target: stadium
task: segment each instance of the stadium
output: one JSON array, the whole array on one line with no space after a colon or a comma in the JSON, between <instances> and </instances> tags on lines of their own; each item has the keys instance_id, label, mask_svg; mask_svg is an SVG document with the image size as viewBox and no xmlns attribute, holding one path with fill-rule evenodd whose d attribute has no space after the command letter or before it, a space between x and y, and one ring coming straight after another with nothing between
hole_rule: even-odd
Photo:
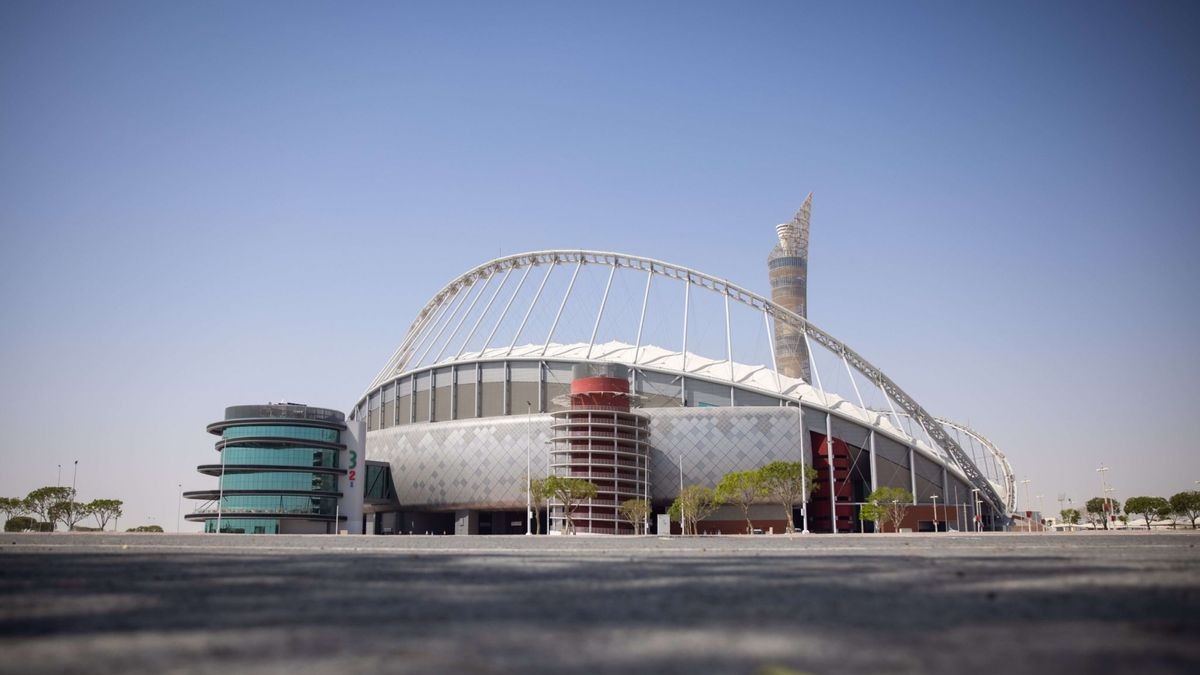
<instances>
[{"instance_id":1,"label":"stadium","mask_svg":"<svg viewBox=\"0 0 1200 675\"><path fill-rule=\"evenodd\" d=\"M915 531L1001 529L1014 508L1014 474L1003 454L979 432L933 415L869 360L805 318L811 194L793 220L775 228L777 240L767 259L771 299L706 272L638 255L585 250L548 250L501 257L472 268L446 284L420 310L398 347L352 409L349 419L366 423L366 452L372 462L390 465L388 485L366 485L365 530L377 533L525 533L527 476L587 477L599 493L574 512L576 531L603 534L633 533L616 509L623 499L646 498L662 514L685 485L715 486L727 472L754 469L777 460L800 461L818 471L816 487L794 514L798 529L829 533L871 531L874 525L858 517L866 498L876 487L902 487L915 497L900 528ZM699 525L701 532L744 533L742 515L725 506ZM778 503L753 506L754 527L782 533L787 517ZM564 531L563 506L550 502L545 525L551 533Z\"/></svg>"}]
</instances>

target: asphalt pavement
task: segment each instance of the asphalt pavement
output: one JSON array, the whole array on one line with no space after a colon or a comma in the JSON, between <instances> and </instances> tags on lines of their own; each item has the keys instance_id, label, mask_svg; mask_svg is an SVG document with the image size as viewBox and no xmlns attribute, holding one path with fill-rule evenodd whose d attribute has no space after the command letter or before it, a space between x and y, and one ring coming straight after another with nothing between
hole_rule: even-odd
<instances>
[{"instance_id":1,"label":"asphalt pavement","mask_svg":"<svg viewBox=\"0 0 1200 675\"><path fill-rule=\"evenodd\" d=\"M4 534L0 544L0 673L412 673L741 673L771 675L802 673L1200 673L1200 535L1188 532L1056 534L822 535L676 538L638 537L559 537L275 536L132 534Z\"/></svg>"}]
</instances>

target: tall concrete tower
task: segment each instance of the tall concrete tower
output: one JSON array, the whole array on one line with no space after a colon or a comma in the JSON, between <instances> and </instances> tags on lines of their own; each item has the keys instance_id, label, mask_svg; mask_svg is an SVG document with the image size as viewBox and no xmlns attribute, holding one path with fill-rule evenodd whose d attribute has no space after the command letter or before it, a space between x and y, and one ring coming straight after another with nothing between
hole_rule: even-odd
<instances>
[{"instance_id":1,"label":"tall concrete tower","mask_svg":"<svg viewBox=\"0 0 1200 675\"><path fill-rule=\"evenodd\" d=\"M807 294L806 289L810 219L813 194L809 193L801 208L789 223L781 224L776 227L778 242L767 258L772 301L802 316L807 318ZM810 381L809 354L801 332L778 320L775 327L775 349L777 366L783 375Z\"/></svg>"}]
</instances>

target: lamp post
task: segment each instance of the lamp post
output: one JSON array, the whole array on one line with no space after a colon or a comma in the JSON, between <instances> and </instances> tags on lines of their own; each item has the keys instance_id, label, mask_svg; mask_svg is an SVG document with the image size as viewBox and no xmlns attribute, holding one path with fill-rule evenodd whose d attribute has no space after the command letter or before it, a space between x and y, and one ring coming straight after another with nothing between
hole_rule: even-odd
<instances>
[{"instance_id":1,"label":"lamp post","mask_svg":"<svg viewBox=\"0 0 1200 675\"><path fill-rule=\"evenodd\" d=\"M1031 481L1030 479L1025 479L1019 482L1025 487L1025 498L1024 503L1026 514L1027 533L1032 531L1031 526L1032 510L1030 506L1029 491L1029 485Z\"/></svg>"},{"instance_id":2,"label":"lamp post","mask_svg":"<svg viewBox=\"0 0 1200 675\"><path fill-rule=\"evenodd\" d=\"M181 532L181 514L182 492L182 483L177 484L178 489L177 506L177 534Z\"/></svg>"},{"instance_id":3,"label":"lamp post","mask_svg":"<svg viewBox=\"0 0 1200 675\"><path fill-rule=\"evenodd\" d=\"M221 464L219 478L219 489L217 511L217 520L215 533L219 535L222 530L224 475L228 438L224 436L225 432L223 430L223 442L220 450L221 456ZM336 534L336 521L334 533Z\"/></svg>"},{"instance_id":4,"label":"lamp post","mask_svg":"<svg viewBox=\"0 0 1200 675\"><path fill-rule=\"evenodd\" d=\"M62 483L61 478L61 472L62 466L60 462L57 466L58 471L57 474L57 478L54 486L61 486Z\"/></svg>"},{"instance_id":5,"label":"lamp post","mask_svg":"<svg viewBox=\"0 0 1200 675\"><path fill-rule=\"evenodd\" d=\"M680 496L682 496L684 485L684 480L683 459L681 453L679 456L679 470ZM681 500L680 505L680 514L681 536L686 535L686 517Z\"/></svg>"},{"instance_id":6,"label":"lamp post","mask_svg":"<svg viewBox=\"0 0 1200 675\"><path fill-rule=\"evenodd\" d=\"M933 501L933 519L934 529L935 533L939 531L938 527L937 508L937 501L939 496L935 494L930 496Z\"/></svg>"},{"instance_id":7,"label":"lamp post","mask_svg":"<svg viewBox=\"0 0 1200 675\"><path fill-rule=\"evenodd\" d=\"M1103 463L1095 470L1099 475L1105 502L1105 528L1107 531L1109 520L1111 518L1112 508L1111 501L1108 495L1108 485L1106 481L1106 474L1109 469Z\"/></svg>"},{"instance_id":8,"label":"lamp post","mask_svg":"<svg viewBox=\"0 0 1200 675\"><path fill-rule=\"evenodd\" d=\"M531 466L532 427L531 410L531 402L527 400L527 445L526 449L527 461L527 527L526 536L532 536L532 489Z\"/></svg>"},{"instance_id":9,"label":"lamp post","mask_svg":"<svg viewBox=\"0 0 1200 675\"><path fill-rule=\"evenodd\" d=\"M977 533L981 531L981 520L979 512L978 494L979 490L978 488L971 488L972 500L972 513L975 524L975 530Z\"/></svg>"}]
</instances>

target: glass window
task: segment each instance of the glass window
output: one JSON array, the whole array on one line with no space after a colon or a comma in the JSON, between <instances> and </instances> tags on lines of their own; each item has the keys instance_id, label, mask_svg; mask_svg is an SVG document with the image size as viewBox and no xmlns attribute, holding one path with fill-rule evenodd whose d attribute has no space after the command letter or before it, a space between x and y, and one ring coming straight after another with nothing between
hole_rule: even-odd
<instances>
[{"instance_id":1,"label":"glass window","mask_svg":"<svg viewBox=\"0 0 1200 675\"><path fill-rule=\"evenodd\" d=\"M739 406L779 407L781 402L779 398L756 392L742 389L734 387L734 405Z\"/></svg>"},{"instance_id":2,"label":"glass window","mask_svg":"<svg viewBox=\"0 0 1200 675\"><path fill-rule=\"evenodd\" d=\"M913 457L917 488L916 498L919 503L928 503L932 501L931 496L936 494L939 500L944 503L945 495L942 485L942 469L941 465L925 457L921 453L915 452Z\"/></svg>"},{"instance_id":3,"label":"glass window","mask_svg":"<svg viewBox=\"0 0 1200 675\"><path fill-rule=\"evenodd\" d=\"M636 379L642 399L642 406L648 408L679 407L681 403L681 378L678 376L650 371L638 371Z\"/></svg>"},{"instance_id":4,"label":"glass window","mask_svg":"<svg viewBox=\"0 0 1200 675\"><path fill-rule=\"evenodd\" d=\"M337 497L314 497L295 495L233 495L222 498L222 513L279 513L313 515L335 515L337 504Z\"/></svg>"},{"instance_id":5,"label":"glass window","mask_svg":"<svg viewBox=\"0 0 1200 675\"><path fill-rule=\"evenodd\" d=\"M547 411L563 410L569 407L570 388L573 377L571 363L559 362L546 363L545 372Z\"/></svg>"},{"instance_id":6,"label":"glass window","mask_svg":"<svg viewBox=\"0 0 1200 675\"><path fill-rule=\"evenodd\" d=\"M367 500L388 501L393 500L395 496L395 488L391 475L390 468L386 465L367 463L366 468L366 482L364 494Z\"/></svg>"},{"instance_id":7,"label":"glass window","mask_svg":"<svg viewBox=\"0 0 1200 675\"><path fill-rule=\"evenodd\" d=\"M282 490L304 492L338 492L338 476L331 474L321 474L302 472L284 472L254 471L246 472L227 473L221 480L221 486L226 490Z\"/></svg>"},{"instance_id":8,"label":"glass window","mask_svg":"<svg viewBox=\"0 0 1200 675\"><path fill-rule=\"evenodd\" d=\"M412 423L412 379L407 377L398 382L398 395L397 399L398 415L399 424L403 425Z\"/></svg>"},{"instance_id":9,"label":"glass window","mask_svg":"<svg viewBox=\"0 0 1200 675\"><path fill-rule=\"evenodd\" d=\"M456 402L455 419L468 419L476 417L476 365L459 366L456 369Z\"/></svg>"},{"instance_id":10,"label":"glass window","mask_svg":"<svg viewBox=\"0 0 1200 675\"><path fill-rule=\"evenodd\" d=\"M481 365L481 412L483 417L504 415L505 363L486 363Z\"/></svg>"},{"instance_id":11,"label":"glass window","mask_svg":"<svg viewBox=\"0 0 1200 675\"><path fill-rule=\"evenodd\" d=\"M270 519L222 518L220 522L221 533L243 534L277 534L279 529L279 520ZM217 518L205 521L205 533L213 533L217 532Z\"/></svg>"},{"instance_id":12,"label":"glass window","mask_svg":"<svg viewBox=\"0 0 1200 675\"><path fill-rule=\"evenodd\" d=\"M511 398L510 413L524 414L527 409L527 401L532 407L532 411L540 412L540 372L541 368L539 362L512 362L510 366L511 388Z\"/></svg>"},{"instance_id":13,"label":"glass window","mask_svg":"<svg viewBox=\"0 0 1200 675\"><path fill-rule=\"evenodd\" d=\"M769 260L769 269L776 269L782 267L794 266L801 267L806 267L806 258L795 256L784 256Z\"/></svg>"},{"instance_id":14,"label":"glass window","mask_svg":"<svg viewBox=\"0 0 1200 675\"><path fill-rule=\"evenodd\" d=\"M432 421L444 421L452 419L452 407L453 403L452 388L452 378L453 374L451 368L439 368L434 373L433 412Z\"/></svg>"},{"instance_id":15,"label":"glass window","mask_svg":"<svg viewBox=\"0 0 1200 675\"><path fill-rule=\"evenodd\" d=\"M430 373L427 371L415 375L415 413L414 422L425 422L429 420L430 407Z\"/></svg>"},{"instance_id":16,"label":"glass window","mask_svg":"<svg viewBox=\"0 0 1200 675\"><path fill-rule=\"evenodd\" d=\"M395 425L395 395L396 391L394 383L386 385L383 390L380 428L387 428Z\"/></svg>"},{"instance_id":17,"label":"glass window","mask_svg":"<svg viewBox=\"0 0 1200 675\"><path fill-rule=\"evenodd\" d=\"M834 437L859 447L868 447L869 443L870 431L866 428L855 423L840 418L836 416L832 416L831 423L832 432Z\"/></svg>"},{"instance_id":18,"label":"glass window","mask_svg":"<svg viewBox=\"0 0 1200 675\"><path fill-rule=\"evenodd\" d=\"M253 465L337 468L339 452L331 449L304 447L287 447L260 445L237 445L227 447L222 450L225 466Z\"/></svg>"},{"instance_id":19,"label":"glass window","mask_svg":"<svg viewBox=\"0 0 1200 675\"><path fill-rule=\"evenodd\" d=\"M804 425L807 430L816 432L822 435L826 435L826 414L825 412L804 407L803 412Z\"/></svg>"},{"instance_id":20,"label":"glass window","mask_svg":"<svg viewBox=\"0 0 1200 675\"><path fill-rule=\"evenodd\" d=\"M278 425L249 425L230 427L223 431L223 438L230 439L253 437L276 437L318 441L334 443L338 441L339 431L335 429Z\"/></svg>"},{"instance_id":21,"label":"glass window","mask_svg":"<svg viewBox=\"0 0 1200 675\"><path fill-rule=\"evenodd\" d=\"M685 384L687 407L729 407L731 403L731 386L689 378Z\"/></svg>"},{"instance_id":22,"label":"glass window","mask_svg":"<svg viewBox=\"0 0 1200 675\"><path fill-rule=\"evenodd\" d=\"M910 492L912 488L909 470L908 448L892 440L876 434L875 440L877 483L877 487L896 487Z\"/></svg>"},{"instance_id":23,"label":"glass window","mask_svg":"<svg viewBox=\"0 0 1200 675\"><path fill-rule=\"evenodd\" d=\"M369 410L367 426L368 430L374 430L380 428L380 399L378 389L369 396L368 403L368 410Z\"/></svg>"}]
</instances>

